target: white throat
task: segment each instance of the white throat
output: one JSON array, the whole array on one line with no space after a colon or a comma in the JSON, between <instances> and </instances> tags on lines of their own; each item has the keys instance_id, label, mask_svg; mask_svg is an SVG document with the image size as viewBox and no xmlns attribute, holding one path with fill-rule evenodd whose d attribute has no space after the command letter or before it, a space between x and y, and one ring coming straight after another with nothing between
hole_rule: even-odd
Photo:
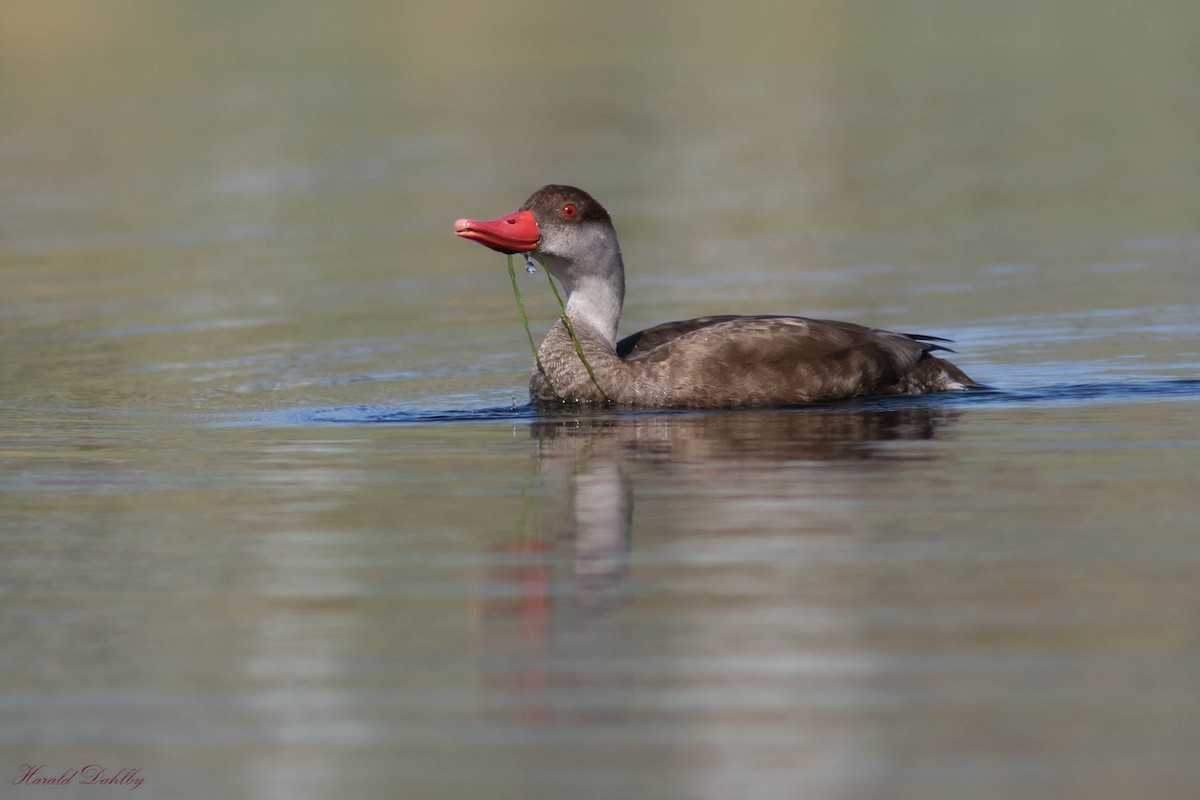
<instances>
[{"instance_id":1,"label":"white throat","mask_svg":"<svg viewBox=\"0 0 1200 800\"><path fill-rule=\"evenodd\" d=\"M576 328L585 327L602 336L615 347L617 329L624 297L624 270L620 248L612 226L588 225L575 229L557 253L539 252L538 257L553 276L560 281L567 293L566 312Z\"/></svg>"},{"instance_id":2,"label":"white throat","mask_svg":"<svg viewBox=\"0 0 1200 800\"><path fill-rule=\"evenodd\" d=\"M621 293L608 282L587 278L578 282L570 292L565 307L573 326L589 328L602 336L615 348L616 336L622 304Z\"/></svg>"}]
</instances>

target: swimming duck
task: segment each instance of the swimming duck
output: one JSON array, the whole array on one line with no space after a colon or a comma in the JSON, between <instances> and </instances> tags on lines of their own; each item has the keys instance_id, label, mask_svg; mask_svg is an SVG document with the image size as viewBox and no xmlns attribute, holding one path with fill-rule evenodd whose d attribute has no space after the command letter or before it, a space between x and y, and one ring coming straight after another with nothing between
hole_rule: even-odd
<instances>
[{"instance_id":1,"label":"swimming duck","mask_svg":"<svg viewBox=\"0 0 1200 800\"><path fill-rule=\"evenodd\" d=\"M532 254L566 290L565 310L575 338L561 317L541 344L529 385L530 399L539 405L574 404L606 404L639 408L783 407L883 395L916 394L967 389L976 384L958 367L932 353L947 350L939 337L894 332L846 322L777 315L719 315L665 323L616 340L625 291L624 265L618 238L609 213L588 193L572 186L548 185L535 192L516 212L491 220L458 219L455 234L506 254Z\"/></svg>"}]
</instances>

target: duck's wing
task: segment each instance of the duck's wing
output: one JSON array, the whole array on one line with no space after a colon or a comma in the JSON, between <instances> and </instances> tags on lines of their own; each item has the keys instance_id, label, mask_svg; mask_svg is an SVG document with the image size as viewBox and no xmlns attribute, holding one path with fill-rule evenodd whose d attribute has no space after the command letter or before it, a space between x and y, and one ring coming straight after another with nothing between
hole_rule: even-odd
<instances>
[{"instance_id":1,"label":"duck's wing","mask_svg":"<svg viewBox=\"0 0 1200 800\"><path fill-rule=\"evenodd\" d=\"M745 318L737 315L714 315L664 323L633 334L620 340L616 346L617 355L623 359L640 357L653 350L686 334L715 324Z\"/></svg>"},{"instance_id":2,"label":"duck's wing","mask_svg":"<svg viewBox=\"0 0 1200 800\"><path fill-rule=\"evenodd\" d=\"M631 368L667 374L674 393L687 405L746 405L814 402L912 390L909 376L930 351L946 349L929 339L845 322L785 316L747 316L739 317L708 317L658 326L623 340L618 349Z\"/></svg>"}]
</instances>

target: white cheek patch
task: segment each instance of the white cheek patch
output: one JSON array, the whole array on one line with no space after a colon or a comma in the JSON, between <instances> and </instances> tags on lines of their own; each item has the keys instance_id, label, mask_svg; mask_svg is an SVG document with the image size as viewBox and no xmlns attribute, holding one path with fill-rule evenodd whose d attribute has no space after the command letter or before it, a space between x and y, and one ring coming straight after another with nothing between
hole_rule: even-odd
<instances>
[{"instance_id":1,"label":"white cheek patch","mask_svg":"<svg viewBox=\"0 0 1200 800\"><path fill-rule=\"evenodd\" d=\"M609 253L620 253L615 231L609 226L592 223L572 224L568 223L563 225L555 232L552 250L543 246L542 251L550 255L572 260L578 263L603 263L604 259L597 256Z\"/></svg>"}]
</instances>

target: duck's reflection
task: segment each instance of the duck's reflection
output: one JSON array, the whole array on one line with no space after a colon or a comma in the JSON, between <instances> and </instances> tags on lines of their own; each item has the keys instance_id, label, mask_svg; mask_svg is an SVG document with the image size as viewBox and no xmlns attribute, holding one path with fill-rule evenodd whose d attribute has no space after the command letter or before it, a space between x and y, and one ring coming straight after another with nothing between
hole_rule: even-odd
<instances>
[{"instance_id":1,"label":"duck's reflection","mask_svg":"<svg viewBox=\"0 0 1200 800\"><path fill-rule=\"evenodd\" d=\"M879 454L879 444L890 441L930 439L958 417L959 411L931 405L905 408L877 409L820 408L816 409L577 416L549 416L532 425L531 434L539 443L539 457L579 465L598 456L615 457L620 455L633 460L660 463L706 460L734 463L741 461L826 461L867 459Z\"/></svg>"},{"instance_id":2,"label":"duck's reflection","mask_svg":"<svg viewBox=\"0 0 1200 800\"><path fill-rule=\"evenodd\" d=\"M546 418L531 426L531 435L537 442L541 504L540 530L571 550L577 589L584 595L623 575L628 561L634 504L633 484L626 476L640 465L668 466L710 466L716 469L696 472L696 492L710 490L713 474L728 482L737 471L769 469L815 462L880 460L893 463L897 460L886 442L930 440L958 417L959 411L935 407L884 409L819 409L673 414L567 416ZM902 461L919 457L908 451Z\"/></svg>"},{"instance_id":3,"label":"duck's reflection","mask_svg":"<svg viewBox=\"0 0 1200 800\"><path fill-rule=\"evenodd\" d=\"M669 414L606 414L544 417L530 427L536 445L536 471L518 537L497 549L485 580L501 590L481 593L476 610L477 635L490 685L516 689L522 696L520 716L530 722L552 716L545 690L547 665L553 659L588 660L613 654L625 639L619 634L632 555L635 501L640 493L653 494L656 518L642 523L637 530L661 538L661 515L714 513L712 530L723 530L718 514L747 487L781 486L790 515L802 511L814 492L801 486L805 478L837 462L858 462L864 469L890 471L930 457L923 448L899 447L889 443L926 440L944 433L960 413L952 409L930 406L886 409L856 408ZM730 527L732 535L746 530Z\"/></svg>"}]
</instances>

